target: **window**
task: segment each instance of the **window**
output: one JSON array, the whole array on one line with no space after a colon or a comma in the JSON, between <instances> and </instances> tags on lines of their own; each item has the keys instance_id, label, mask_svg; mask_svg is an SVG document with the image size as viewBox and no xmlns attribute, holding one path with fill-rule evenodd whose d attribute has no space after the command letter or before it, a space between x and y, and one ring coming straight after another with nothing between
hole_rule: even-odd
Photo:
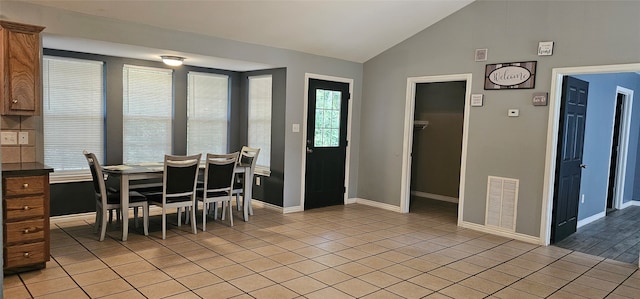
<instances>
[{"instance_id":1,"label":"window","mask_svg":"<svg viewBox=\"0 0 640 299\"><path fill-rule=\"evenodd\" d=\"M208 153L216 153L220 154L228 152L227 142L228 138L228 131L229 81L229 76L194 72L188 72L187 117L187 154Z\"/></svg>"},{"instance_id":2,"label":"window","mask_svg":"<svg viewBox=\"0 0 640 299\"><path fill-rule=\"evenodd\" d=\"M314 147L339 147L340 128L341 100L342 95L340 91L317 89L316 92L316 100L314 132Z\"/></svg>"},{"instance_id":3,"label":"window","mask_svg":"<svg viewBox=\"0 0 640 299\"><path fill-rule=\"evenodd\" d=\"M125 65L123 69L123 163L153 162L163 161L164 155L172 153L172 113L173 109L172 70L166 69Z\"/></svg>"},{"instance_id":4,"label":"window","mask_svg":"<svg viewBox=\"0 0 640 299\"><path fill-rule=\"evenodd\" d=\"M261 149L256 164L256 170L269 170L270 166L271 134L272 82L272 75L265 75L263 76L255 76L249 77L248 116L248 146Z\"/></svg>"},{"instance_id":5,"label":"window","mask_svg":"<svg viewBox=\"0 0 640 299\"><path fill-rule=\"evenodd\" d=\"M64 173L68 175L76 171L89 168L85 158L82 154L83 149L95 153L99 159L104 159L104 122L105 112L103 66L103 62L97 61L45 56L43 60L43 106L44 150L45 164L55 169L54 175Z\"/></svg>"}]
</instances>

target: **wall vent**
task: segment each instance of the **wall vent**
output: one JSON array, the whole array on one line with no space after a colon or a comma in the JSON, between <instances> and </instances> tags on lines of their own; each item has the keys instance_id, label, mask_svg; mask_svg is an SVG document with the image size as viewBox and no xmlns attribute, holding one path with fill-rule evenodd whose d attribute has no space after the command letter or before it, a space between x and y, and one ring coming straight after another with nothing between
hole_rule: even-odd
<instances>
[{"instance_id":1,"label":"wall vent","mask_svg":"<svg viewBox=\"0 0 640 299\"><path fill-rule=\"evenodd\" d=\"M517 209L517 203L519 187L519 180L515 179L492 176L488 176L486 206L485 225L496 227L513 232L515 232L515 228Z\"/></svg>"}]
</instances>

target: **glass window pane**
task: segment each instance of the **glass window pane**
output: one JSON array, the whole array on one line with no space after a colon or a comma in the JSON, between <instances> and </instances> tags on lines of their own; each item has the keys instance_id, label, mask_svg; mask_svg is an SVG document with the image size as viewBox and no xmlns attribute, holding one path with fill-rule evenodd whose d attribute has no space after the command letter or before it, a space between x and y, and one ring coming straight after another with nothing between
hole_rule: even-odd
<instances>
[{"instance_id":1,"label":"glass window pane","mask_svg":"<svg viewBox=\"0 0 640 299\"><path fill-rule=\"evenodd\" d=\"M155 162L162 161L165 154L172 154L172 121L173 99L172 70L168 69L135 66L126 64L123 68L123 163Z\"/></svg>"},{"instance_id":2,"label":"glass window pane","mask_svg":"<svg viewBox=\"0 0 640 299\"><path fill-rule=\"evenodd\" d=\"M270 168L271 132L272 86L272 75L265 75L263 76L255 76L249 77L249 94L248 125L248 147L260 148L260 152L256 164L261 167Z\"/></svg>"},{"instance_id":3,"label":"glass window pane","mask_svg":"<svg viewBox=\"0 0 640 299\"><path fill-rule=\"evenodd\" d=\"M193 72L188 72L187 125L187 154L191 155L199 153L227 153L228 128L229 80L229 76L216 74Z\"/></svg>"},{"instance_id":4,"label":"glass window pane","mask_svg":"<svg viewBox=\"0 0 640 299\"><path fill-rule=\"evenodd\" d=\"M339 140L340 126L341 94L339 91L323 90L319 89L316 92L316 109L315 113L316 117L315 126L315 130L314 147L336 147L340 144Z\"/></svg>"},{"instance_id":5,"label":"glass window pane","mask_svg":"<svg viewBox=\"0 0 640 299\"><path fill-rule=\"evenodd\" d=\"M50 56L44 56L43 61L43 107L44 151L45 163L56 171L88 169L88 165L82 153L83 149L95 153L98 158L104 161L104 119L105 115L104 106L104 93L103 62Z\"/></svg>"}]
</instances>

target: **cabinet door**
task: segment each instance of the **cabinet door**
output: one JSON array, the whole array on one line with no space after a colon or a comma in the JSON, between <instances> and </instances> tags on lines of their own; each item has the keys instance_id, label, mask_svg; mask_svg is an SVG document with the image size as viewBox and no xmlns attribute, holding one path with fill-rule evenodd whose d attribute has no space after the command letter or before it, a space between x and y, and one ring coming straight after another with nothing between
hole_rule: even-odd
<instances>
[{"instance_id":1,"label":"cabinet door","mask_svg":"<svg viewBox=\"0 0 640 299\"><path fill-rule=\"evenodd\" d=\"M40 99L40 75L39 52L39 38L38 34L9 31L8 36L9 55L8 59L9 73L9 110L17 112L36 113L37 109L37 103Z\"/></svg>"}]
</instances>

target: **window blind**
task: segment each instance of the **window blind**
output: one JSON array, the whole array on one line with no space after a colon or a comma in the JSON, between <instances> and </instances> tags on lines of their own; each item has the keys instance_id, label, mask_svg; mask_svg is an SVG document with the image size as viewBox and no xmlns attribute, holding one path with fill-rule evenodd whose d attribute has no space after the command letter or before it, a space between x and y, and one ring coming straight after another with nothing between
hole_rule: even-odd
<instances>
[{"instance_id":1,"label":"window blind","mask_svg":"<svg viewBox=\"0 0 640 299\"><path fill-rule=\"evenodd\" d=\"M220 154L228 152L227 142L228 138L229 104L229 76L195 72L188 72L187 121L187 153L190 155L200 153L204 154L209 153L216 153Z\"/></svg>"},{"instance_id":2,"label":"window blind","mask_svg":"<svg viewBox=\"0 0 640 299\"><path fill-rule=\"evenodd\" d=\"M44 152L45 164L55 169L56 173L88 169L88 165L82 153L83 149L95 153L99 160L104 161L104 122L105 112L103 68L103 62L50 56L44 56L43 61L43 108Z\"/></svg>"},{"instance_id":3,"label":"window blind","mask_svg":"<svg viewBox=\"0 0 640 299\"><path fill-rule=\"evenodd\" d=\"M172 153L172 123L173 99L172 70L168 69L145 67L129 65L124 65L123 70L123 157L124 163L154 162L163 161L164 155Z\"/></svg>"},{"instance_id":4,"label":"window blind","mask_svg":"<svg viewBox=\"0 0 640 299\"><path fill-rule=\"evenodd\" d=\"M272 82L272 75L264 75L262 76L252 76L248 78L249 83L248 112L248 146L261 149L256 163L258 168L262 168L268 170L270 166L271 134Z\"/></svg>"}]
</instances>

